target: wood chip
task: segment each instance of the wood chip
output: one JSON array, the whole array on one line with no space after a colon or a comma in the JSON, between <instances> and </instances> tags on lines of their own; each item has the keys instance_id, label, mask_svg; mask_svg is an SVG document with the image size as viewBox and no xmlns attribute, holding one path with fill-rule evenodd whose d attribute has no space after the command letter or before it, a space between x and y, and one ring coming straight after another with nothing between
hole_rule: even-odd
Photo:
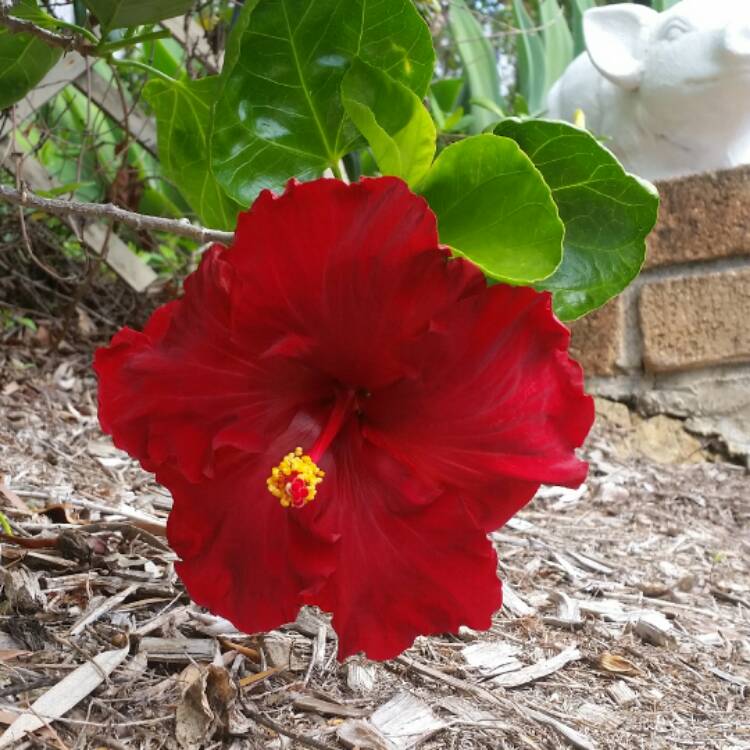
<instances>
[{"instance_id":1,"label":"wood chip","mask_svg":"<svg viewBox=\"0 0 750 750\"><path fill-rule=\"evenodd\" d=\"M70 631L70 636L75 636L83 632L86 626L94 622L108 612L114 609L122 603L138 589L138 584L133 584L117 594L102 601L85 613L73 626Z\"/></svg>"},{"instance_id":2,"label":"wood chip","mask_svg":"<svg viewBox=\"0 0 750 750\"><path fill-rule=\"evenodd\" d=\"M355 661L351 661L346 666L346 679L348 687L355 692L368 693L374 688L376 680L377 668L371 663Z\"/></svg>"},{"instance_id":3,"label":"wood chip","mask_svg":"<svg viewBox=\"0 0 750 750\"><path fill-rule=\"evenodd\" d=\"M503 601L502 606L510 612L514 617L527 617L535 614L535 609L529 606L514 590L507 582L503 582Z\"/></svg>"},{"instance_id":4,"label":"wood chip","mask_svg":"<svg viewBox=\"0 0 750 750\"><path fill-rule=\"evenodd\" d=\"M607 692L615 703L620 707L626 707L632 704L636 701L637 697L636 693L622 680L619 680L606 688Z\"/></svg>"},{"instance_id":5,"label":"wood chip","mask_svg":"<svg viewBox=\"0 0 750 750\"><path fill-rule=\"evenodd\" d=\"M524 665L516 658L521 649L517 645L501 642L495 642L477 641L461 649L461 654L468 665L474 667L485 677L489 677L504 673L521 669Z\"/></svg>"},{"instance_id":6,"label":"wood chip","mask_svg":"<svg viewBox=\"0 0 750 750\"><path fill-rule=\"evenodd\" d=\"M526 713L539 722L552 728L565 738L571 746L580 750L596 750L596 746L588 737L577 730L554 718L544 713L533 709L525 708Z\"/></svg>"},{"instance_id":7,"label":"wood chip","mask_svg":"<svg viewBox=\"0 0 750 750\"><path fill-rule=\"evenodd\" d=\"M637 635L646 642L658 646L665 646L674 644L676 639L673 633L673 627L669 621L663 614L655 612L647 612L639 618L635 626L634 630Z\"/></svg>"},{"instance_id":8,"label":"wood chip","mask_svg":"<svg viewBox=\"0 0 750 750\"><path fill-rule=\"evenodd\" d=\"M384 737L398 750L409 750L445 728L447 724L437 717L426 703L409 692L403 691L394 696L389 702L377 709L370 718L370 722L378 731Z\"/></svg>"},{"instance_id":9,"label":"wood chip","mask_svg":"<svg viewBox=\"0 0 750 750\"><path fill-rule=\"evenodd\" d=\"M146 653L149 661L156 661L174 663L188 663L192 661L212 661L216 651L216 642L208 639L171 638L146 637L141 639L140 650Z\"/></svg>"},{"instance_id":10,"label":"wood chip","mask_svg":"<svg viewBox=\"0 0 750 750\"><path fill-rule=\"evenodd\" d=\"M0 748L8 747L18 742L27 734L64 715L103 682L127 657L129 648L125 647L121 649L103 652L70 673L33 703L29 710L20 715L0 737Z\"/></svg>"},{"instance_id":11,"label":"wood chip","mask_svg":"<svg viewBox=\"0 0 750 750\"><path fill-rule=\"evenodd\" d=\"M583 622L578 601L561 591L555 591L550 595L551 600L557 602L558 607L556 616L542 618L546 625L547 624L570 629L576 629L583 626Z\"/></svg>"},{"instance_id":12,"label":"wood chip","mask_svg":"<svg viewBox=\"0 0 750 750\"><path fill-rule=\"evenodd\" d=\"M576 646L570 646L555 656L538 662L519 670L506 674L502 674L492 679L494 685L506 687L517 687L537 680L556 672L570 662L580 659L581 653Z\"/></svg>"},{"instance_id":13,"label":"wood chip","mask_svg":"<svg viewBox=\"0 0 750 750\"><path fill-rule=\"evenodd\" d=\"M382 736L374 726L367 721L363 720L349 720L340 726L337 731L337 737L345 746L354 750L396 750L395 746Z\"/></svg>"}]
</instances>

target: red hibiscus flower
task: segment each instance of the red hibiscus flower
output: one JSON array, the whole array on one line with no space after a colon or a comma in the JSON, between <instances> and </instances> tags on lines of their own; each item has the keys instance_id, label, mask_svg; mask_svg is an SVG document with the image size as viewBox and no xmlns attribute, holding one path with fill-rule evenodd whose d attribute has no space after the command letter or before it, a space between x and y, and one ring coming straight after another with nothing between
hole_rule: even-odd
<instances>
[{"instance_id":1,"label":"red hibiscus flower","mask_svg":"<svg viewBox=\"0 0 750 750\"><path fill-rule=\"evenodd\" d=\"M141 334L125 327L96 355L102 428L173 493L174 505L168 524L168 539L179 556L178 571L193 599L247 632L265 631L294 619L301 605L314 604L332 613L342 658L359 650L376 659L390 658L409 646L417 635L457 630L461 624L485 630L502 601L494 550L486 535L503 524L530 499L542 482L579 486L588 467L574 456L594 420L592 401L583 394L581 368L567 356L569 332L552 314L550 296L525 288L487 285L478 269L439 246L434 214L396 178L377 178L349 185L331 179L291 185L281 197L265 191L240 219L233 247L212 246L185 285L184 297L157 310Z\"/></svg>"}]
</instances>

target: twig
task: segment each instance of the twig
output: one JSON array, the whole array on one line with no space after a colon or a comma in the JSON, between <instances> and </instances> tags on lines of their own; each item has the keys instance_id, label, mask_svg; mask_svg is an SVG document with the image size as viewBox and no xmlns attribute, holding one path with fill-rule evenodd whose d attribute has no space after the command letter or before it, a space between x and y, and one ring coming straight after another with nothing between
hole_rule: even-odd
<instances>
[{"instance_id":1,"label":"twig","mask_svg":"<svg viewBox=\"0 0 750 750\"><path fill-rule=\"evenodd\" d=\"M64 35L53 32L38 26L31 22L8 15L7 9L0 8L0 25L5 26L11 33L25 33L37 37L50 46L60 48L68 52L75 50L84 56L94 54L97 47L78 35Z\"/></svg>"},{"instance_id":2,"label":"twig","mask_svg":"<svg viewBox=\"0 0 750 750\"><path fill-rule=\"evenodd\" d=\"M140 214L123 209L110 203L106 204L87 203L67 200L44 198L26 190L16 190L0 184L0 200L12 204L41 210L47 213L64 216L72 214L97 219L107 219L125 224L140 230L161 231L195 240L200 243L214 242L230 244L234 236L232 232L213 230L191 224L187 219L176 220Z\"/></svg>"},{"instance_id":3,"label":"twig","mask_svg":"<svg viewBox=\"0 0 750 750\"><path fill-rule=\"evenodd\" d=\"M332 746L323 743L296 733L265 717L261 714L250 708L245 703L245 714L255 722L291 739L301 745L318 750L335 750Z\"/></svg>"}]
</instances>

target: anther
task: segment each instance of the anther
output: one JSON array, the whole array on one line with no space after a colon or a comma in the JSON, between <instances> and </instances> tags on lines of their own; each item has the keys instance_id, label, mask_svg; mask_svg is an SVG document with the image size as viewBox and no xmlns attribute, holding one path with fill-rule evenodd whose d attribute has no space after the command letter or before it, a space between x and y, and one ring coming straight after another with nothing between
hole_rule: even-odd
<instances>
[{"instance_id":1,"label":"anther","mask_svg":"<svg viewBox=\"0 0 750 750\"><path fill-rule=\"evenodd\" d=\"M267 486L270 493L278 498L282 507L302 508L314 499L317 493L317 487L323 480L325 473L317 465L310 456L304 453L301 447L297 447L294 451L284 456L279 465L273 468L270 476L267 480Z\"/></svg>"}]
</instances>

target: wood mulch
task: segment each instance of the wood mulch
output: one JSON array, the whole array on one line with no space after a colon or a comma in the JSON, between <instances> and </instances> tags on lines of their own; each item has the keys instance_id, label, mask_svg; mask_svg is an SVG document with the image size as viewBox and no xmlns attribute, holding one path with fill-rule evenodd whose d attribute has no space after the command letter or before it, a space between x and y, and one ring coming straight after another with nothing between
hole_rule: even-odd
<instances>
[{"instance_id":1,"label":"wood mulch","mask_svg":"<svg viewBox=\"0 0 750 750\"><path fill-rule=\"evenodd\" d=\"M579 491L548 487L505 528L492 535L499 554L506 601L489 631L421 638L401 657L383 664L355 657L338 664L335 636L323 614L305 609L296 623L272 633L248 636L191 603L174 572L174 557L163 536L170 496L98 430L90 345L63 345L54 356L46 346L30 346L31 333L0 346L0 504L14 534L2 536L0 587L0 748L351 748L393 750L416 748L693 748L725 750L750 747L750 477L744 468L715 460L664 466L618 448L627 438L621 427L603 420L584 449L592 467L586 486Z\"/></svg>"}]
</instances>

